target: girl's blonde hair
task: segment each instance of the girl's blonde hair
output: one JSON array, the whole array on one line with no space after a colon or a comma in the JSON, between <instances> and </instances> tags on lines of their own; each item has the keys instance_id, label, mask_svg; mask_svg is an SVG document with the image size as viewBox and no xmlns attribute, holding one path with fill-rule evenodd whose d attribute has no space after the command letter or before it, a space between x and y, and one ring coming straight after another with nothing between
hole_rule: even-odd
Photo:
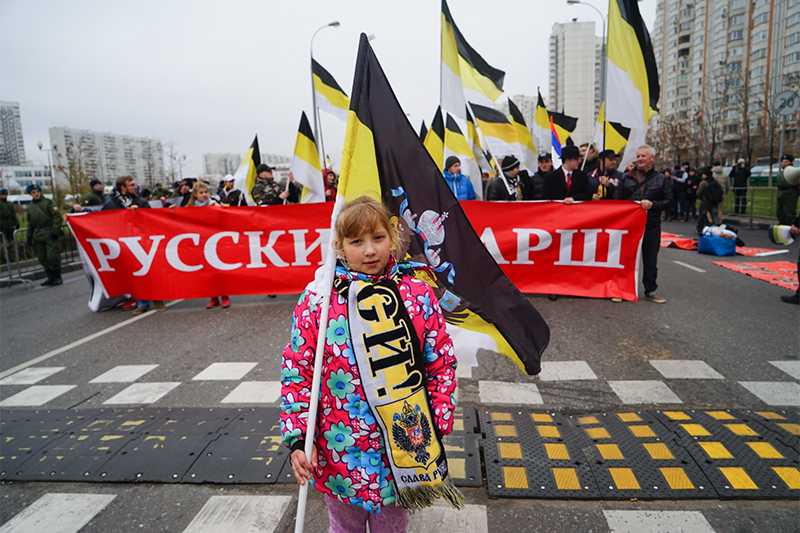
<instances>
[{"instance_id":1,"label":"girl's blonde hair","mask_svg":"<svg viewBox=\"0 0 800 533\"><path fill-rule=\"evenodd\" d=\"M209 185L205 182L198 180L193 185L190 198L186 205L188 207L195 206L196 201L197 197L197 193L201 190L210 190Z\"/></svg>"},{"instance_id":2,"label":"girl's blonde hair","mask_svg":"<svg viewBox=\"0 0 800 533\"><path fill-rule=\"evenodd\" d=\"M396 249L399 241L399 234L391 222L388 209L381 203L368 196L361 196L343 206L336 220L335 226L334 249L340 256L344 256L343 247L344 239L355 237L366 232L374 232L380 229L386 229L392 244L392 250Z\"/></svg>"}]
</instances>

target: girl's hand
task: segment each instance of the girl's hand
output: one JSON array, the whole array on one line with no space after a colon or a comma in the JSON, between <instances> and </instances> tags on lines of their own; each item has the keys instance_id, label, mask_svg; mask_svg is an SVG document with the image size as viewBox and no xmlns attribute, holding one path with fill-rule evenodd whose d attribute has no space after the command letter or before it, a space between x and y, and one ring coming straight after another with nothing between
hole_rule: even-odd
<instances>
[{"instance_id":1,"label":"girl's hand","mask_svg":"<svg viewBox=\"0 0 800 533\"><path fill-rule=\"evenodd\" d=\"M314 468L318 468L317 448L313 446L311 456L311 463L308 462L304 450L295 450L290 457L293 472L298 482L301 486L305 484L306 480L310 480L312 476L310 471L312 467Z\"/></svg>"},{"instance_id":2,"label":"girl's hand","mask_svg":"<svg viewBox=\"0 0 800 533\"><path fill-rule=\"evenodd\" d=\"M170 204L169 207L170 210L173 210L177 207L173 204Z\"/></svg>"}]
</instances>

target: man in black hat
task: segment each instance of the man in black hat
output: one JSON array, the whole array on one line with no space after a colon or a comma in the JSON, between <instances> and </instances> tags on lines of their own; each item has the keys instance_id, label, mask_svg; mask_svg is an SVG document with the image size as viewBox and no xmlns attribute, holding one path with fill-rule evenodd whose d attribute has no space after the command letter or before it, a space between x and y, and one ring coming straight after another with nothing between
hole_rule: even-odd
<instances>
[{"instance_id":1,"label":"man in black hat","mask_svg":"<svg viewBox=\"0 0 800 533\"><path fill-rule=\"evenodd\" d=\"M592 197L588 177L579 167L581 162L579 149L574 146L567 146L562 149L562 166L546 175L543 190L543 198L550 200L563 200L568 205L576 201L589 201Z\"/></svg>"},{"instance_id":2,"label":"man in black hat","mask_svg":"<svg viewBox=\"0 0 800 533\"><path fill-rule=\"evenodd\" d=\"M168 197L163 195L160 199L165 207L168 203L180 207L185 206L188 202L191 195L191 191L193 184L193 180L189 178L185 178L175 183L174 192Z\"/></svg>"},{"instance_id":3,"label":"man in black hat","mask_svg":"<svg viewBox=\"0 0 800 533\"><path fill-rule=\"evenodd\" d=\"M61 229L62 219L58 209L52 200L43 197L40 186L36 184L27 185L26 193L31 195L32 201L28 206L26 213L28 234L27 239L28 245L34 248L37 256L47 275L47 280L40 285L58 285L62 284L61 271L60 238L62 234Z\"/></svg>"},{"instance_id":4,"label":"man in black hat","mask_svg":"<svg viewBox=\"0 0 800 533\"><path fill-rule=\"evenodd\" d=\"M91 190L83 199L80 205L78 204L73 205L73 212L82 212L84 207L91 207L93 206L102 207L105 202L105 197L103 193L103 185L101 181L97 179L92 179L89 183Z\"/></svg>"},{"instance_id":5,"label":"man in black hat","mask_svg":"<svg viewBox=\"0 0 800 533\"><path fill-rule=\"evenodd\" d=\"M800 183L792 185L786 179L784 175L784 169L793 165L794 157L788 154L783 154L780 161L781 167L777 182L777 205L776 214L780 225L791 225L797 215L797 202L800 195Z\"/></svg>"},{"instance_id":6,"label":"man in black hat","mask_svg":"<svg viewBox=\"0 0 800 533\"><path fill-rule=\"evenodd\" d=\"M517 194L517 181L520 170L520 163L516 157L512 155L508 155L503 158L501 165L503 175L496 178L490 183L487 189L487 201L515 201Z\"/></svg>"},{"instance_id":7,"label":"man in black hat","mask_svg":"<svg viewBox=\"0 0 800 533\"><path fill-rule=\"evenodd\" d=\"M654 168L655 149L646 145L642 145L637 149L635 167L630 173L624 175L615 191L614 199L639 201L642 207L647 213L647 220L642 242L643 279L646 299L655 303L663 304L667 300L655 293L657 286L657 256L660 248L661 220L662 211L669 209L672 203L672 182Z\"/></svg>"},{"instance_id":8,"label":"man in black hat","mask_svg":"<svg viewBox=\"0 0 800 533\"><path fill-rule=\"evenodd\" d=\"M252 198L256 205L276 205L283 204L290 194L288 190L283 190L277 182L275 182L273 174L273 168L266 164L260 164L257 168L257 174L256 183L251 192Z\"/></svg>"},{"instance_id":9,"label":"man in black hat","mask_svg":"<svg viewBox=\"0 0 800 533\"><path fill-rule=\"evenodd\" d=\"M622 173L617 170L617 156L613 150L608 149L601 151L598 157L598 166L596 170L588 174L590 191L592 192L592 200L598 200L613 199L614 191L620 180Z\"/></svg>"}]
</instances>

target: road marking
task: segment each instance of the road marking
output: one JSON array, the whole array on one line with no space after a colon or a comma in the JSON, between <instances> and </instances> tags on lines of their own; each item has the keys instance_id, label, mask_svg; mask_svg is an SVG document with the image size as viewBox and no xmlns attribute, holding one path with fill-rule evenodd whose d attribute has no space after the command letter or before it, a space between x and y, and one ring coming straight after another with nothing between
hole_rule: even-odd
<instances>
[{"instance_id":1,"label":"road marking","mask_svg":"<svg viewBox=\"0 0 800 533\"><path fill-rule=\"evenodd\" d=\"M701 512L697 511L636 511L604 510L603 512L612 533L644 532L655 533L661 533L681 531L691 531L695 533L714 533L715 531Z\"/></svg>"},{"instance_id":2,"label":"road marking","mask_svg":"<svg viewBox=\"0 0 800 533\"><path fill-rule=\"evenodd\" d=\"M791 406L796 407L800 406L800 384L793 382L753 382L739 381L739 384L770 406Z\"/></svg>"},{"instance_id":3,"label":"road marking","mask_svg":"<svg viewBox=\"0 0 800 533\"><path fill-rule=\"evenodd\" d=\"M592 370L586 361L557 361L555 362L543 362L541 372L538 379L541 381L556 381L579 380L598 380L597 376Z\"/></svg>"},{"instance_id":4,"label":"road marking","mask_svg":"<svg viewBox=\"0 0 800 533\"><path fill-rule=\"evenodd\" d=\"M112 494L93 494L47 493L0 528L0 533L26 533L44 531L51 533L76 533L109 504L117 496Z\"/></svg>"},{"instance_id":5,"label":"road marking","mask_svg":"<svg viewBox=\"0 0 800 533\"><path fill-rule=\"evenodd\" d=\"M458 531L464 533L483 533L488 532L488 522L486 506L469 504L459 511L454 510L446 503L437 502L423 512L409 516L408 533L427 533L433 531Z\"/></svg>"},{"instance_id":6,"label":"road marking","mask_svg":"<svg viewBox=\"0 0 800 533\"><path fill-rule=\"evenodd\" d=\"M66 368L67 367L38 367L36 368L28 368L12 376L0 380L0 385L32 385L57 373Z\"/></svg>"},{"instance_id":7,"label":"road marking","mask_svg":"<svg viewBox=\"0 0 800 533\"><path fill-rule=\"evenodd\" d=\"M194 380L231 380L236 381L240 380L257 365L257 363L243 362L235 363L213 363L191 379Z\"/></svg>"},{"instance_id":8,"label":"road marking","mask_svg":"<svg viewBox=\"0 0 800 533\"><path fill-rule=\"evenodd\" d=\"M280 401L281 382L263 381L253 381L251 382L244 382L240 384L227 395L221 402L222 404L231 403L242 404L265 403L274 403Z\"/></svg>"},{"instance_id":9,"label":"road marking","mask_svg":"<svg viewBox=\"0 0 800 533\"><path fill-rule=\"evenodd\" d=\"M479 381L479 393L482 403L497 404L520 405L543 405L543 400L536 385L532 383L519 383L487 381Z\"/></svg>"},{"instance_id":10,"label":"road marking","mask_svg":"<svg viewBox=\"0 0 800 533\"><path fill-rule=\"evenodd\" d=\"M181 382L153 382L151 383L135 383L123 390L113 397L103 403L105 405L128 404L149 404L154 403L181 384Z\"/></svg>"},{"instance_id":11,"label":"road marking","mask_svg":"<svg viewBox=\"0 0 800 533\"><path fill-rule=\"evenodd\" d=\"M665 378L670 379L724 379L726 378L703 361L697 360L649 360L650 364Z\"/></svg>"},{"instance_id":12,"label":"road marking","mask_svg":"<svg viewBox=\"0 0 800 533\"><path fill-rule=\"evenodd\" d=\"M792 376L795 380L800 380L800 361L769 361L770 364L776 367L782 371Z\"/></svg>"},{"instance_id":13,"label":"road marking","mask_svg":"<svg viewBox=\"0 0 800 533\"><path fill-rule=\"evenodd\" d=\"M53 350L31 360L4 371L0 373L0 380L19 371L39 363L81 345L142 319L158 311L152 310L141 315L135 316L117 324L78 340L60 348ZM179 299L166 304L167 308L183 301L183 299Z\"/></svg>"},{"instance_id":14,"label":"road marking","mask_svg":"<svg viewBox=\"0 0 800 533\"><path fill-rule=\"evenodd\" d=\"M16 394L11 396L0 402L0 407L35 406L40 406L64 394L78 385L33 385Z\"/></svg>"},{"instance_id":15,"label":"road marking","mask_svg":"<svg viewBox=\"0 0 800 533\"><path fill-rule=\"evenodd\" d=\"M634 380L628 381L608 381L609 385L624 404L639 404L684 403L680 399L667 385L660 381Z\"/></svg>"},{"instance_id":16,"label":"road marking","mask_svg":"<svg viewBox=\"0 0 800 533\"><path fill-rule=\"evenodd\" d=\"M292 499L292 496L212 496L183 532L186 533L242 533L273 532L280 522L281 518Z\"/></svg>"},{"instance_id":17,"label":"road marking","mask_svg":"<svg viewBox=\"0 0 800 533\"><path fill-rule=\"evenodd\" d=\"M89 383L131 383L158 367L158 364L152 364L148 365L118 365L113 368L89 381Z\"/></svg>"},{"instance_id":18,"label":"road marking","mask_svg":"<svg viewBox=\"0 0 800 533\"><path fill-rule=\"evenodd\" d=\"M686 263L679 261L674 261L672 262L676 264L700 273L704 273L707 271L705 270Z\"/></svg>"}]
</instances>

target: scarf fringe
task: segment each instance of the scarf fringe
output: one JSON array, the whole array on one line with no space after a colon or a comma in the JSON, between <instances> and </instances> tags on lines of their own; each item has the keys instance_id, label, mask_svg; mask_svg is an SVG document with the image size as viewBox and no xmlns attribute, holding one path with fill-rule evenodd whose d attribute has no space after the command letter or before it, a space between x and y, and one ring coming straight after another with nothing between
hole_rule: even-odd
<instances>
[{"instance_id":1,"label":"scarf fringe","mask_svg":"<svg viewBox=\"0 0 800 533\"><path fill-rule=\"evenodd\" d=\"M435 485L428 485L413 487L407 487L398 491L397 498L397 504L403 507L411 514L424 509L433 505L436 498L440 498L444 500L457 510L462 510L464 507L464 499L463 495L460 491L453 483L448 474L443 481Z\"/></svg>"}]
</instances>

